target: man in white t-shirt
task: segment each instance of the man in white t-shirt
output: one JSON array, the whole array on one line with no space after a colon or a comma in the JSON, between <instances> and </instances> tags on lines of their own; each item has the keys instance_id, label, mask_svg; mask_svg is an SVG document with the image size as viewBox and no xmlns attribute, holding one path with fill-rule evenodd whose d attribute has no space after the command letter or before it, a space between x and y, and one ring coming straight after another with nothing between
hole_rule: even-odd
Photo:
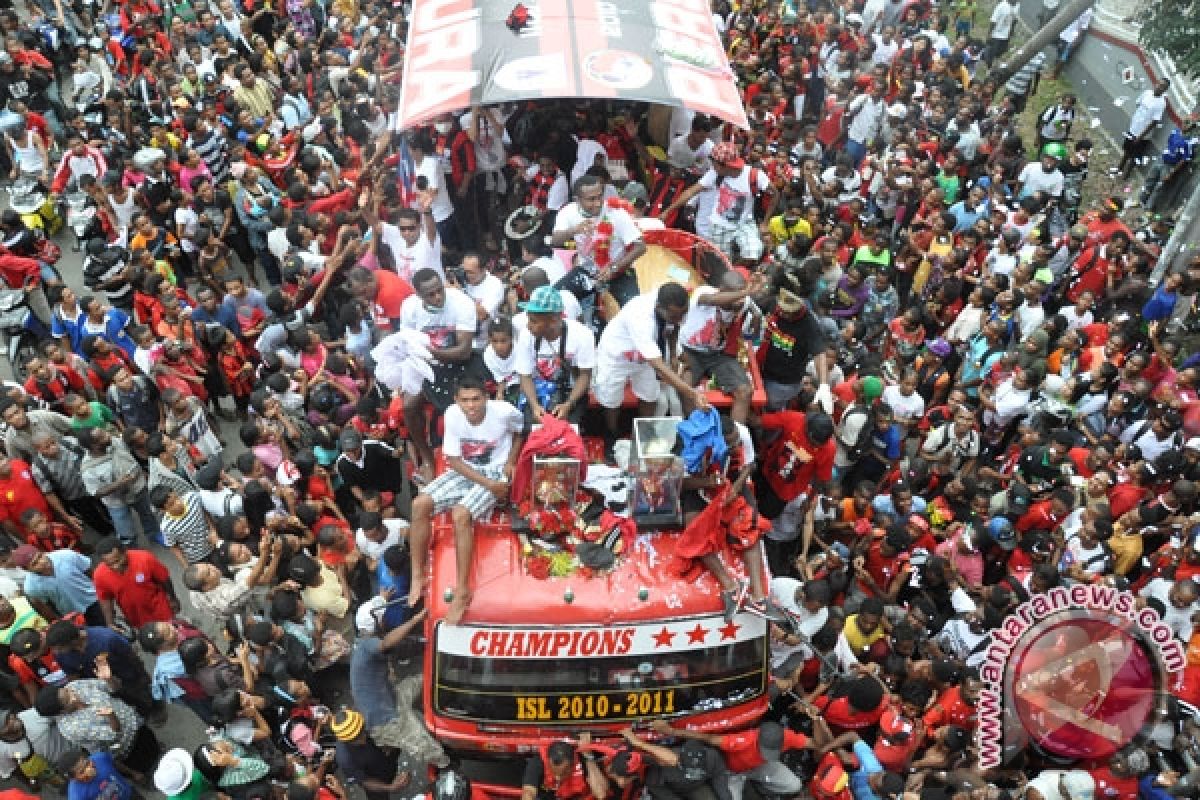
<instances>
[{"instance_id":1,"label":"man in white t-shirt","mask_svg":"<svg viewBox=\"0 0 1200 800\"><path fill-rule=\"evenodd\" d=\"M1043 152L1042 156L1039 161L1030 162L1023 168L1017 179L1017 191L1020 198L1028 197L1043 191L1053 199L1060 198L1064 187L1064 177L1058 166L1059 159L1054 155L1053 150L1049 153ZM1045 146L1052 149L1054 145Z\"/></svg>"},{"instance_id":2,"label":"man in white t-shirt","mask_svg":"<svg viewBox=\"0 0 1200 800\"><path fill-rule=\"evenodd\" d=\"M434 515L450 509L455 531L457 586L444 621L450 625L459 624L471 601L470 578L473 556L473 524L490 513L497 503L507 500L514 468L523 444L525 424L522 414L508 402L489 400L483 382L473 377L465 377L456 386L453 404L445 410L443 450L448 468L446 472L427 485L412 502L412 527L410 532L411 578L410 607L420 603L424 592L429 543Z\"/></svg>"},{"instance_id":3,"label":"man in white t-shirt","mask_svg":"<svg viewBox=\"0 0 1200 800\"><path fill-rule=\"evenodd\" d=\"M591 330L574 320L565 318L561 293L550 286L541 286L533 292L528 302L523 305L526 317L524 326L517 329L514 349L516 369L529 414L533 421L540 422L544 413L579 423L586 408L586 399L596 361L595 338Z\"/></svg>"},{"instance_id":4,"label":"man in white t-shirt","mask_svg":"<svg viewBox=\"0 0 1200 800\"><path fill-rule=\"evenodd\" d=\"M1145 90L1139 97L1132 113L1129 125L1123 136L1123 151L1122 158L1118 165L1109 170L1111 175L1123 174L1127 178L1135 163L1141 163L1145 142L1155 128L1160 125L1167 106L1166 94L1170 86L1169 80L1162 80L1154 86L1154 90Z\"/></svg>"},{"instance_id":5,"label":"man in white t-shirt","mask_svg":"<svg viewBox=\"0 0 1200 800\"><path fill-rule=\"evenodd\" d=\"M415 167L417 189L432 195L431 211L441 240L453 243L457 241L455 229L454 208L448 185L448 167L438 155L432 138L427 132L421 131L410 135L410 147Z\"/></svg>"},{"instance_id":6,"label":"man in white t-shirt","mask_svg":"<svg viewBox=\"0 0 1200 800\"><path fill-rule=\"evenodd\" d=\"M506 289L503 282L485 269L480 256L474 252L463 256L461 268L465 281L460 288L475 304L477 317L479 324L474 343L474 350L481 352L486 348L488 342L487 333L487 323L497 312L506 297Z\"/></svg>"},{"instance_id":7,"label":"man in white t-shirt","mask_svg":"<svg viewBox=\"0 0 1200 800\"><path fill-rule=\"evenodd\" d=\"M756 265L762 255L764 247L759 233L755 212L756 199L765 191L771 198L766 214L768 219L773 212L776 194L765 171L747 166L735 143L725 142L714 148L710 156L712 167L699 181L683 191L658 217L665 218L705 191L712 191L716 196L709 216L707 237L731 259L743 263ZM697 230L703 229L698 218Z\"/></svg>"},{"instance_id":8,"label":"man in white t-shirt","mask_svg":"<svg viewBox=\"0 0 1200 800\"><path fill-rule=\"evenodd\" d=\"M619 413L623 403L626 383L630 385L639 402L638 417L648 417L654 414L661 388L660 381L673 386L682 398L690 397L695 408L708 409L704 390L690 385L679 376L670 363L671 355L675 352L679 326L690 308L687 289L678 283L667 282L655 292L639 295L628 302L604 329L598 344L593 394L605 411L608 444L615 442L618 431Z\"/></svg>"},{"instance_id":9,"label":"man in white t-shirt","mask_svg":"<svg viewBox=\"0 0 1200 800\"><path fill-rule=\"evenodd\" d=\"M401 209L395 213L396 224L381 222L375 225L374 234L380 246L377 250L383 268L387 268L387 262L390 257L390 268L411 285L414 274L423 269L431 269L444 279L444 273L441 254L441 243L435 221L430 208L432 198L427 195L421 201L422 209ZM386 244L387 258L382 254Z\"/></svg>"},{"instance_id":10,"label":"man in white t-shirt","mask_svg":"<svg viewBox=\"0 0 1200 800\"><path fill-rule=\"evenodd\" d=\"M438 413L442 413L452 404L454 388L466 373L473 351L473 342L477 326L476 305L462 290L447 286L434 270L421 270L414 275L413 286L415 293L403 301L400 312L400 328L423 332L430 338L428 348L433 357L434 380L426 380L421 393L403 395L404 417L418 456L420 474L425 481L433 479L434 456L426 428L424 406L426 401L430 402Z\"/></svg>"},{"instance_id":11,"label":"man in white t-shirt","mask_svg":"<svg viewBox=\"0 0 1200 800\"><path fill-rule=\"evenodd\" d=\"M574 189L576 200L563 207L556 216L551 245L560 249L573 241L578 258L602 281L610 281L623 274L646 250L640 230L626 211L620 208L608 207L604 201L605 183L597 176L585 175L576 181ZM603 253L603 244L607 244L607 261Z\"/></svg>"},{"instance_id":12,"label":"man in white t-shirt","mask_svg":"<svg viewBox=\"0 0 1200 800\"><path fill-rule=\"evenodd\" d=\"M720 288L702 285L693 291L688 312L683 321L680 332L680 348L689 368L693 382L707 381L710 376L715 379L717 388L731 396L733 400L730 416L735 422L746 423L754 390L747 369L740 364L737 358L725 352L729 339L740 339L741 330L731 330L731 326L741 313L752 314L761 321L761 315L749 300L753 287L740 272L729 270L722 276ZM686 414L691 410L684 397Z\"/></svg>"},{"instance_id":13,"label":"man in white t-shirt","mask_svg":"<svg viewBox=\"0 0 1200 800\"><path fill-rule=\"evenodd\" d=\"M983 60L991 67L993 61L1007 51L1019 10L1019 5L1016 0L999 0L990 18L989 37Z\"/></svg>"}]
</instances>

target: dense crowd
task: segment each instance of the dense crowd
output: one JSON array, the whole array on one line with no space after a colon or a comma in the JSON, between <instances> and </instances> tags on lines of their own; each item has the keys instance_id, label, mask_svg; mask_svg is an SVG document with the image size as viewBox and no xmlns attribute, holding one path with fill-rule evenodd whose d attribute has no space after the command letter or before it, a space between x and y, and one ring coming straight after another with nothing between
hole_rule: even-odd
<instances>
[{"instance_id":1,"label":"dense crowd","mask_svg":"<svg viewBox=\"0 0 1200 800\"><path fill-rule=\"evenodd\" d=\"M529 499L509 491L522 457L574 422L593 460L625 464L631 417L687 416L686 462L677 555L716 576L726 616L749 612L769 620L771 681L766 719L744 733L703 733L671 718L601 741L586 733L545 746L525 765L522 800L741 799L747 781L765 798L808 794L819 800L1163 800L1196 791L1186 767L1200 682L1194 666L1172 676L1146 736L1096 761L1070 761L1032 742L998 770L981 770L976 736L981 664L995 629L1031 594L1084 583L1130 590L1190 646L1199 598L1200 363L1193 334L1200 256L1153 273L1196 146L1190 119L1152 153L1155 129L1171 126L1164 81L1133 103L1117 173L1142 173L1143 224L1132 230L1121 197L1083 204L1092 148L1070 94L1026 112L1042 70L1059 71L1088 30L1090 11L1065 28L1052 52L995 80L1019 25L1015 1L982 14L973 0L715 4L713 17L742 92L750 129L684 111L602 101L543 101L463 110L401 133L395 120L409 4L358 0L76 3L36 1L0 13L3 167L49 194L45 210L1 213L0 273L46 330L0 398L4 453L0 458L0 776L37 794L127 800L152 786L166 796L340 800L354 783L372 800L416 792L431 764L437 800L479 795L423 725L420 676L394 670L421 657L430 540L439 514L454 527L458 575L442 624L471 623L473 526ZM634 267L667 227L690 231L723 256L691 290L674 280L640 293ZM62 281L46 236L59 197L82 193L96 220L82 240L82 280ZM209 729L199 747L180 747L179 726L161 727L171 704ZM1035 115L1033 138L1017 133L1021 113Z\"/></svg>"}]
</instances>

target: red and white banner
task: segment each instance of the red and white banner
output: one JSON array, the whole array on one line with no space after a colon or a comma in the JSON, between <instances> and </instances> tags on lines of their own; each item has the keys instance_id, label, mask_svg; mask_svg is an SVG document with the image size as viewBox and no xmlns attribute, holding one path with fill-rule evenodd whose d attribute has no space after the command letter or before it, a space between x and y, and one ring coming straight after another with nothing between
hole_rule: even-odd
<instances>
[{"instance_id":1,"label":"red and white banner","mask_svg":"<svg viewBox=\"0 0 1200 800\"><path fill-rule=\"evenodd\" d=\"M717 33L708 0L503 0L422 0L414 4L397 120L400 129L416 127L443 113L508 102L549 98L627 99L683 107L749 128L738 87Z\"/></svg>"},{"instance_id":2,"label":"red and white banner","mask_svg":"<svg viewBox=\"0 0 1200 800\"><path fill-rule=\"evenodd\" d=\"M511 627L438 626L437 649L444 654L485 658L539 659L588 658L633 655L649 655L711 648L759 638L767 634L766 622L760 617L744 613L738 615L728 624L719 616L632 625L560 628L555 629Z\"/></svg>"}]
</instances>

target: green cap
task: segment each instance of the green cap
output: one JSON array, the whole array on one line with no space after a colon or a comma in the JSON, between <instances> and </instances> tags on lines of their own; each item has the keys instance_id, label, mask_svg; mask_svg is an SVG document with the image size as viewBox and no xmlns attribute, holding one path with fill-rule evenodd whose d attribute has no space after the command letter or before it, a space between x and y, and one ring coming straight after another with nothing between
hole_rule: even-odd
<instances>
[{"instance_id":1,"label":"green cap","mask_svg":"<svg viewBox=\"0 0 1200 800\"><path fill-rule=\"evenodd\" d=\"M870 401L877 400L882 394L884 387L882 380L875 376L867 376L860 381L860 390L865 400Z\"/></svg>"}]
</instances>

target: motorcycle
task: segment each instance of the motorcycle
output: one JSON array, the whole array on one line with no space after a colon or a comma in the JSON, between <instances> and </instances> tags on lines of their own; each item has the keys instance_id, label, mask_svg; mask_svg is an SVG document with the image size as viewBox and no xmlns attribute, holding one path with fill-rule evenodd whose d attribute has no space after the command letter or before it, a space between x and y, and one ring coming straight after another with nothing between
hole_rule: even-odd
<instances>
[{"instance_id":1,"label":"motorcycle","mask_svg":"<svg viewBox=\"0 0 1200 800\"><path fill-rule=\"evenodd\" d=\"M88 240L103 235L96 205L92 198L85 192L78 189L67 191L64 197L66 209L66 224L73 234L74 240L72 247L73 252L79 252L83 243Z\"/></svg>"},{"instance_id":2,"label":"motorcycle","mask_svg":"<svg viewBox=\"0 0 1200 800\"><path fill-rule=\"evenodd\" d=\"M21 288L9 288L6 284L0 283L0 332L5 338L5 351L12 373L17 380L22 382L28 377L25 372L25 365L38 354L38 342L46 340L50 337L50 332L32 312L28 304L25 290Z\"/></svg>"},{"instance_id":3,"label":"motorcycle","mask_svg":"<svg viewBox=\"0 0 1200 800\"><path fill-rule=\"evenodd\" d=\"M63 220L53 199L43 189L33 177L21 176L7 189L10 198L9 206L21 216L23 223L30 229L42 232L48 237L56 235L63 226Z\"/></svg>"}]
</instances>

